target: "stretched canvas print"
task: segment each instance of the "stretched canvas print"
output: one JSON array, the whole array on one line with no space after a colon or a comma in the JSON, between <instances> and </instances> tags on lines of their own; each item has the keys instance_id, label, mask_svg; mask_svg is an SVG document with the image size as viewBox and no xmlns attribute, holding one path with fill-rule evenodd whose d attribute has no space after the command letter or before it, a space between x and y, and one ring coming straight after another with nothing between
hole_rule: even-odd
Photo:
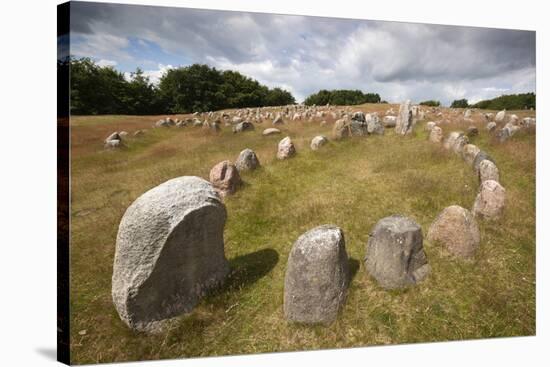
<instances>
[{"instance_id":1,"label":"stretched canvas print","mask_svg":"<svg viewBox=\"0 0 550 367\"><path fill-rule=\"evenodd\" d=\"M82 2L69 2L58 6L58 357L61 362L76 364L229 355L535 335L535 180L536 100L535 31L529 31L366 20Z\"/></svg>"}]
</instances>

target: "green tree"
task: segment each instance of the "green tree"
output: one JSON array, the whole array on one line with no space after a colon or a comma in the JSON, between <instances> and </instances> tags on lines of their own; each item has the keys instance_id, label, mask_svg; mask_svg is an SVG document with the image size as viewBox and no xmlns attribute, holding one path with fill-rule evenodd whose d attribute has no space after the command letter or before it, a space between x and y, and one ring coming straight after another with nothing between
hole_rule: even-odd
<instances>
[{"instance_id":1,"label":"green tree","mask_svg":"<svg viewBox=\"0 0 550 367\"><path fill-rule=\"evenodd\" d=\"M122 100L123 103L126 108L126 112L130 114L143 115L156 113L159 109L159 102L156 89L150 81L149 77L145 76L143 72L139 67L136 71L131 73L129 81L126 86L126 92Z\"/></svg>"},{"instance_id":2,"label":"green tree","mask_svg":"<svg viewBox=\"0 0 550 367\"><path fill-rule=\"evenodd\" d=\"M71 100L71 113L80 114L91 114L124 113L126 108L123 103L126 85L126 81L123 74L110 67L100 67L88 58L71 60L70 66L71 84L70 96Z\"/></svg>"},{"instance_id":3,"label":"green tree","mask_svg":"<svg viewBox=\"0 0 550 367\"><path fill-rule=\"evenodd\" d=\"M440 102L441 101L432 100L429 100L418 103L421 105L435 107L439 107L441 105Z\"/></svg>"},{"instance_id":4,"label":"green tree","mask_svg":"<svg viewBox=\"0 0 550 367\"><path fill-rule=\"evenodd\" d=\"M520 94L504 95L488 100L479 101L471 107L486 109L499 110L504 109L512 110L521 109L529 109L531 108L536 109L536 97L535 93L523 93L525 94Z\"/></svg>"},{"instance_id":5,"label":"green tree","mask_svg":"<svg viewBox=\"0 0 550 367\"><path fill-rule=\"evenodd\" d=\"M359 90L320 90L319 92L312 94L305 99L304 104L309 105L325 105L328 103L332 105L356 105L366 103L380 103L380 96L376 93L364 93Z\"/></svg>"},{"instance_id":6,"label":"green tree","mask_svg":"<svg viewBox=\"0 0 550 367\"><path fill-rule=\"evenodd\" d=\"M468 103L467 99L460 99L458 100L454 100L451 105L450 107L453 108L466 108L469 106Z\"/></svg>"}]
</instances>

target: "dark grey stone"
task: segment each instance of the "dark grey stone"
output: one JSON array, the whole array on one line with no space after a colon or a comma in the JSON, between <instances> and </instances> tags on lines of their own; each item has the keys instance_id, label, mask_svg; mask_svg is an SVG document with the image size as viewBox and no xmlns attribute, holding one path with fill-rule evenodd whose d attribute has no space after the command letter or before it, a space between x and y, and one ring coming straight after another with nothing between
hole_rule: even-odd
<instances>
[{"instance_id":1,"label":"dark grey stone","mask_svg":"<svg viewBox=\"0 0 550 367\"><path fill-rule=\"evenodd\" d=\"M236 168L240 171L254 170L260 166L260 163L254 151L248 148L242 151L241 151L237 159L235 164Z\"/></svg>"},{"instance_id":2,"label":"dark grey stone","mask_svg":"<svg viewBox=\"0 0 550 367\"><path fill-rule=\"evenodd\" d=\"M423 246L423 237L421 227L411 219L400 215L394 215L382 219L376 224L369 236L365 261L365 265L369 274L375 278L382 287L388 289L408 287L424 279L431 272Z\"/></svg>"},{"instance_id":3,"label":"dark grey stone","mask_svg":"<svg viewBox=\"0 0 550 367\"><path fill-rule=\"evenodd\" d=\"M250 122L246 121L243 121L234 126L232 130L235 134L236 133L247 131L251 131L255 129L254 125Z\"/></svg>"}]
</instances>

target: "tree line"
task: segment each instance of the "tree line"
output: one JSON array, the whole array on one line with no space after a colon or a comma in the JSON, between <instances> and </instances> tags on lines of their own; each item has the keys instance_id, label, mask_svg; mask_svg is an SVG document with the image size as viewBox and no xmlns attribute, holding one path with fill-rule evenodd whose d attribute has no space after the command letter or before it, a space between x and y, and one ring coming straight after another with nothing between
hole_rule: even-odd
<instances>
[{"instance_id":1,"label":"tree line","mask_svg":"<svg viewBox=\"0 0 550 367\"><path fill-rule=\"evenodd\" d=\"M510 110L531 109L536 109L536 94L531 92L531 93L504 95L488 100L483 100L470 105L467 99L460 99L452 102L451 107L456 108L465 108L470 107L475 108L495 110L500 110L505 109Z\"/></svg>"},{"instance_id":2,"label":"tree line","mask_svg":"<svg viewBox=\"0 0 550 367\"><path fill-rule=\"evenodd\" d=\"M315 105L319 106L328 104L333 105L355 105L367 103L380 103L382 98L376 93L364 93L360 90L325 90L323 89L316 93L309 95L304 102L305 105Z\"/></svg>"},{"instance_id":3,"label":"tree line","mask_svg":"<svg viewBox=\"0 0 550 367\"><path fill-rule=\"evenodd\" d=\"M291 93L280 88L269 88L252 79L234 71L222 71L207 65L197 64L168 70L160 79L158 85L154 85L139 67L127 77L121 72L110 66L101 66L89 58L72 58L65 61L70 69L70 108L72 114L124 114L141 115L175 113L203 112L231 108L274 106L292 104L296 102Z\"/></svg>"}]
</instances>

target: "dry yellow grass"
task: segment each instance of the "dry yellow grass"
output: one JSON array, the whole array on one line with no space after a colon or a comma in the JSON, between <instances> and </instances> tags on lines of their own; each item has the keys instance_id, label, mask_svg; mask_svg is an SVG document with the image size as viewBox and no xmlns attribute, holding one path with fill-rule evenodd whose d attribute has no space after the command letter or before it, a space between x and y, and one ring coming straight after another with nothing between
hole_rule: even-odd
<instances>
[{"instance_id":1,"label":"dry yellow grass","mask_svg":"<svg viewBox=\"0 0 550 367\"><path fill-rule=\"evenodd\" d=\"M496 144L484 130L482 120L475 117L481 134L471 140L493 156L501 171L501 182L507 190L508 199L504 218L492 223L481 222L482 245L474 260L465 262L454 259L439 246L425 241L426 252L433 269L427 280L414 288L401 291L384 291L366 274L362 263L368 234L375 223L384 216L400 213L413 217L426 233L430 224L444 207L455 204L470 208L477 192L478 182L471 169L458 157L427 142L422 122L412 137L397 136L388 128L385 135L331 142L315 153L309 150L309 141L317 134L331 135L332 123L320 128L318 121L285 124L282 135L263 137L260 132L272 124L266 121L252 132L233 134L226 128L220 135L208 135L196 128L149 129L144 137L130 140L129 147L120 151L103 151L101 142L110 132L123 129L129 132L149 127L160 117L102 116L72 117L71 304L71 342L73 363L83 363L316 349L535 334L535 135L533 131L523 131L504 144ZM110 292L115 239L120 219L131 202L148 189L176 176L195 175L207 178L211 166L224 159L234 160L243 148L253 148L260 160L263 169L242 175L246 185L226 202L228 217L225 232L226 255L236 273L224 288L207 297L191 314L180 317L177 328L160 335L135 334L120 321L112 304ZM343 227L349 257L354 274L346 304L338 320L328 327L291 325L285 322L282 311L283 283L287 257L292 244L301 233L325 222ZM285 134L291 136L299 153L295 158L282 162L275 159L277 143ZM445 132L467 127L446 109L450 122L442 125ZM353 109L383 112L389 105L365 105ZM77 334L85 329L86 335Z\"/></svg>"}]
</instances>

